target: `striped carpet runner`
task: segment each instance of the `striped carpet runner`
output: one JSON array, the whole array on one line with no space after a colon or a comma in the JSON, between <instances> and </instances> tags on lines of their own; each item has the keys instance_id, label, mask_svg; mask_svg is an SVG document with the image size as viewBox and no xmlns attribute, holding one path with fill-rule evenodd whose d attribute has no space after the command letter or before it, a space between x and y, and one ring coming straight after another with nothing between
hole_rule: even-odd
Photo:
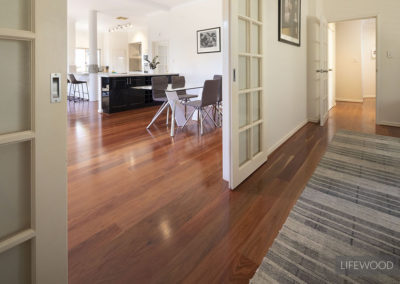
<instances>
[{"instance_id":1,"label":"striped carpet runner","mask_svg":"<svg viewBox=\"0 0 400 284\"><path fill-rule=\"evenodd\" d=\"M279 234L250 283L396 283L400 283L400 139L345 131L338 131L315 172L288 218Z\"/></svg>"}]
</instances>

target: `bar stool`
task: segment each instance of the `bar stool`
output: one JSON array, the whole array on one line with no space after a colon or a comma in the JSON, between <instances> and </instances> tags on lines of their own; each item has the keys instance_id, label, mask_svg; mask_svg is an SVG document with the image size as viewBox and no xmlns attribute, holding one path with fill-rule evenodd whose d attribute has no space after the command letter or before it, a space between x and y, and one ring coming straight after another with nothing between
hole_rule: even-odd
<instances>
[{"instance_id":1,"label":"bar stool","mask_svg":"<svg viewBox=\"0 0 400 284\"><path fill-rule=\"evenodd\" d=\"M68 79L70 83L70 88L69 92L71 95L71 88L73 88L73 99L75 103L77 100L85 100L85 94L84 90L83 85L87 85L86 86L87 101L89 101L89 93L88 86L86 81L78 81L73 74L68 74ZM78 99L76 97L76 91L78 91ZM81 87L81 91L80 89L79 87ZM82 93L82 97L81 99L81 95ZM78 90L75 89L77 88Z\"/></svg>"}]
</instances>

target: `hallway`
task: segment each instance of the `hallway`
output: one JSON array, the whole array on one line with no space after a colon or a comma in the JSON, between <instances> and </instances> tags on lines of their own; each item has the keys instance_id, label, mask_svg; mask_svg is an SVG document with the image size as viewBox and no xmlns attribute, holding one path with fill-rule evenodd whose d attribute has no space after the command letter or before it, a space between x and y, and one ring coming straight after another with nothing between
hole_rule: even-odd
<instances>
[{"instance_id":1,"label":"hallway","mask_svg":"<svg viewBox=\"0 0 400 284\"><path fill-rule=\"evenodd\" d=\"M152 116L152 109L134 110L111 116L101 116L97 113L95 104L76 105L69 115L68 151L69 197L69 283L177 283L183 281L189 283L247 283L256 270L325 151L327 145L337 129L344 129L400 137L400 128L375 126L375 100L368 100L364 104L340 103L331 111L328 123L322 128L310 122L270 156L269 161L249 178L234 192L229 191L222 179L222 150L221 131L207 133L199 139L193 126L183 133L179 132L175 140L170 138L163 124L159 124L151 134L146 131L144 125Z\"/></svg>"}]
</instances>

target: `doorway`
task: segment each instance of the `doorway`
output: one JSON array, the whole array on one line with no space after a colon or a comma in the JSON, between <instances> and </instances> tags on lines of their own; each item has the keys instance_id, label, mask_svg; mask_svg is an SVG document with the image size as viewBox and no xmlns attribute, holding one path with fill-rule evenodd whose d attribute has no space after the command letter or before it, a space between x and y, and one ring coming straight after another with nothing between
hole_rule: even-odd
<instances>
[{"instance_id":1,"label":"doorway","mask_svg":"<svg viewBox=\"0 0 400 284\"><path fill-rule=\"evenodd\" d=\"M167 41L156 41L152 43L152 47L153 57L158 56L158 60L160 63L158 67L159 72L162 73L167 73L169 68L168 69L169 57L169 42Z\"/></svg>"},{"instance_id":2,"label":"doorway","mask_svg":"<svg viewBox=\"0 0 400 284\"><path fill-rule=\"evenodd\" d=\"M328 38L329 73L328 77L329 83L329 89L328 93L329 99L329 109L333 108L338 103L347 105L356 104L362 104L366 103L370 106L371 104L376 105L377 87L377 67L376 63L377 59L377 18L367 18L329 23ZM374 112L372 116L376 118L376 106L368 110Z\"/></svg>"}]
</instances>

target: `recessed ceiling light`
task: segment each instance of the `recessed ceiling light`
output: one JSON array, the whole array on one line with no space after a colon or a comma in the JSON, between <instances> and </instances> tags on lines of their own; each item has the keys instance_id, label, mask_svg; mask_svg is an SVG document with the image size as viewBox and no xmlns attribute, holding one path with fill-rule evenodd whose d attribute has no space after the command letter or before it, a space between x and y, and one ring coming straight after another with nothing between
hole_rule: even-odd
<instances>
[{"instance_id":1,"label":"recessed ceiling light","mask_svg":"<svg viewBox=\"0 0 400 284\"><path fill-rule=\"evenodd\" d=\"M120 16L115 19L119 20L128 20L128 18L126 17Z\"/></svg>"}]
</instances>

